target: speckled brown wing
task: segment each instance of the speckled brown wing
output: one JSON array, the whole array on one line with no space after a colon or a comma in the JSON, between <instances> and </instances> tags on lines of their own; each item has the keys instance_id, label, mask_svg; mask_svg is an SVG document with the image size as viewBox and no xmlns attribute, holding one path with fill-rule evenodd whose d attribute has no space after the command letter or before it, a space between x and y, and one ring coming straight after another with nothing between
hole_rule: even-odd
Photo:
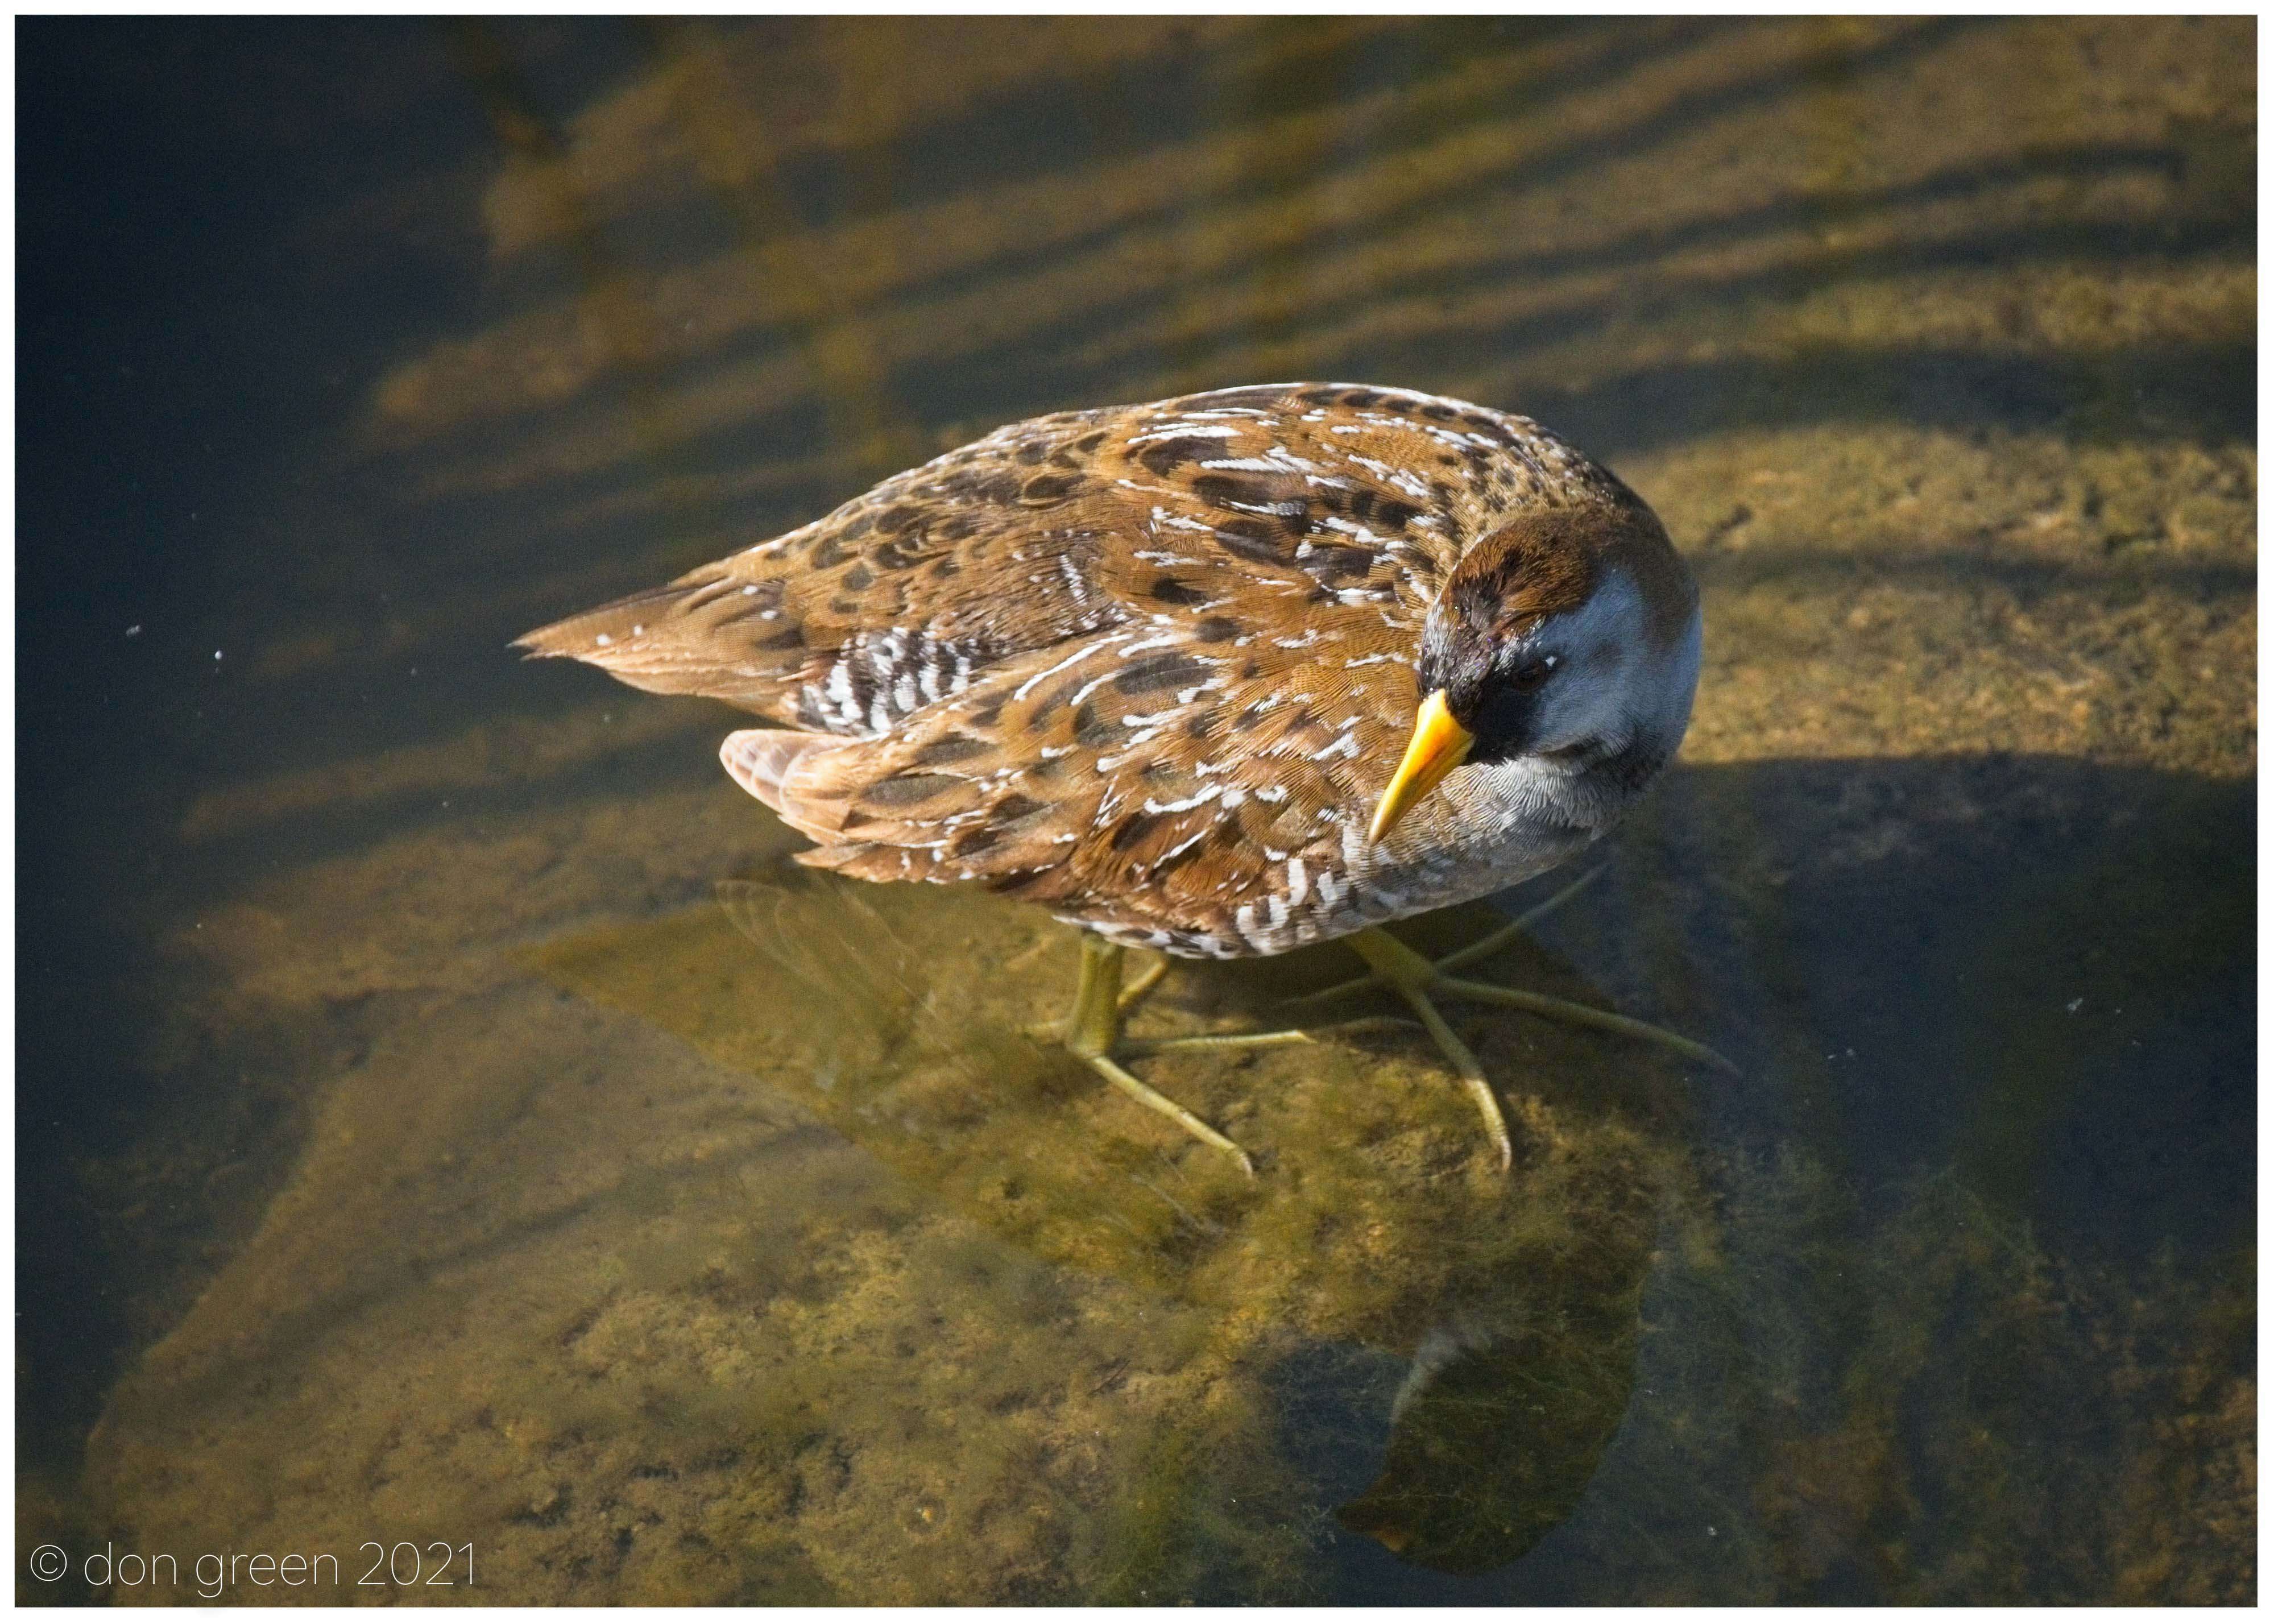
<instances>
[{"instance_id":1,"label":"speckled brown wing","mask_svg":"<svg viewBox=\"0 0 2274 1624\"><path fill-rule=\"evenodd\" d=\"M879 733L904 716L964 687L997 663L1111 624L1123 612L1095 592L1090 582L1123 511L1082 470L1128 409L1058 415L1012 425L879 485L813 523L688 573L669 583L542 628L516 644L534 654L576 657L648 690L717 697L788 726L855 735Z\"/></svg>"},{"instance_id":2,"label":"speckled brown wing","mask_svg":"<svg viewBox=\"0 0 2274 1624\"><path fill-rule=\"evenodd\" d=\"M1525 419L1401 392L1338 385L1276 385L1038 418L1012 425L887 481L816 523L635 596L532 632L519 647L598 663L636 687L720 698L791 727L856 736L877 735L1006 661L1123 626L1170 619L1269 622L1299 635L1317 605L1371 608L1382 625L1415 626L1459 552L1514 504L1547 500L1592 469Z\"/></svg>"},{"instance_id":3,"label":"speckled brown wing","mask_svg":"<svg viewBox=\"0 0 2274 1624\"><path fill-rule=\"evenodd\" d=\"M1279 385L1223 391L1153 404L1097 449L1096 473L1126 501L1138 543L1109 556L1111 588L1133 604L1163 600L1205 613L1224 610L1227 595L1246 598L1253 610L1299 627L1314 605L1368 605L1416 630L1447 575L1468 546L1523 507L1599 498L1607 476L1526 419L1404 392L1345 385Z\"/></svg>"},{"instance_id":4,"label":"speckled brown wing","mask_svg":"<svg viewBox=\"0 0 2274 1624\"><path fill-rule=\"evenodd\" d=\"M1338 606L1299 650L1277 647L1266 636L1200 637L1156 626L1121 628L1005 667L964 695L926 710L886 740L825 744L801 753L780 783L780 810L820 845L802 860L871 879L977 880L1139 941L1201 953L1241 953L1290 906L1331 905L1365 851L1364 821L1395 765L1417 701L1405 634L1364 609Z\"/></svg>"}]
</instances>

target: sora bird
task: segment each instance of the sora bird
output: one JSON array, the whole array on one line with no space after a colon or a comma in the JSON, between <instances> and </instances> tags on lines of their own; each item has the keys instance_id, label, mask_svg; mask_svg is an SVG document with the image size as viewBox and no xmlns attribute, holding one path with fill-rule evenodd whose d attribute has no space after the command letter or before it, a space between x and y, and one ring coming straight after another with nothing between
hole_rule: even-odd
<instances>
[{"instance_id":1,"label":"sora bird","mask_svg":"<svg viewBox=\"0 0 2274 1624\"><path fill-rule=\"evenodd\" d=\"M1248 1166L1233 1142L1131 1074L1123 1059L1182 1045L1305 1041L1300 1031L1136 1044L1122 1038L1122 954L1130 946L1203 959L1267 955L1345 936L1374 972L1412 1006L1477 1100L1504 1169L1512 1149L1493 1088L1431 995L1479 998L1648 1038L1726 1067L1709 1049L1605 1011L1453 976L1379 929L1389 921L1494 892L1563 862L1608 830L1674 754L1686 730L1701 658L1697 587L1653 511L1616 477L1525 417L1393 387L1293 382L1024 420L887 480L818 520L644 592L530 633L517 648L594 663L638 688L724 699L774 724L728 736L720 755L734 780L816 844L800 861L869 880L977 881L1082 928L1082 977L1063 1041L1115 1086Z\"/></svg>"}]
</instances>

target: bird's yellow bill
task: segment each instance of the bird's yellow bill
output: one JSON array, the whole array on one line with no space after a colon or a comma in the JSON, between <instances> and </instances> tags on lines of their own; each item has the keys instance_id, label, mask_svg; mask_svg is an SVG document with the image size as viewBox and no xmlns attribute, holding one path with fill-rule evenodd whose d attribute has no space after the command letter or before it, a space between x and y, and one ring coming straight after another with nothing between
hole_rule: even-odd
<instances>
[{"instance_id":1,"label":"bird's yellow bill","mask_svg":"<svg viewBox=\"0 0 2274 1624\"><path fill-rule=\"evenodd\" d=\"M1369 831L1369 842L1379 842L1412 806L1426 797L1445 776L1465 759L1474 743L1474 736L1452 717L1442 689L1431 693L1421 703L1413 732L1401 763L1376 808Z\"/></svg>"}]
</instances>

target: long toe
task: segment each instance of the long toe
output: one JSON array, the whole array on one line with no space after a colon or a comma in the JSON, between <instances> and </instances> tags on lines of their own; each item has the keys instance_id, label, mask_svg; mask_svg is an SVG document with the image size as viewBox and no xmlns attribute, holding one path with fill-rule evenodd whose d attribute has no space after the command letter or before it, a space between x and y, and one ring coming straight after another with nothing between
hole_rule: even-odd
<instances>
[{"instance_id":1,"label":"long toe","mask_svg":"<svg viewBox=\"0 0 2274 1624\"><path fill-rule=\"evenodd\" d=\"M1088 1064L1116 1088L1144 1106L1172 1120L1193 1138L1231 1157L1248 1177L1254 1177L1254 1164L1246 1152L1237 1144L1171 1099L1150 1087L1109 1056L1084 1056Z\"/></svg>"},{"instance_id":2,"label":"long toe","mask_svg":"<svg viewBox=\"0 0 2274 1624\"><path fill-rule=\"evenodd\" d=\"M1657 1044L1736 1076L1743 1073L1734 1063L1706 1045L1658 1026L1594 1007L1525 990L1452 977L1442 977L1432 983L1431 990L1442 996L1464 998L1521 1010L1564 1024L1586 1026Z\"/></svg>"}]
</instances>

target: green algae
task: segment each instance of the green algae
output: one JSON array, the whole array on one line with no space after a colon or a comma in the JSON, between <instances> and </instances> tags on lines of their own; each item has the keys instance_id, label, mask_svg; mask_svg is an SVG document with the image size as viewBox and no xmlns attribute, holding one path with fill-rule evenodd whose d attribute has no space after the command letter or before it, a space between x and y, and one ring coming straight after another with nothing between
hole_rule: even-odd
<instances>
[{"instance_id":1,"label":"green algae","mask_svg":"<svg viewBox=\"0 0 2274 1624\"><path fill-rule=\"evenodd\" d=\"M474 1530L519 1595L1171 1600L1332 1597L1354 1567L1332 1514L1472 1584L1642 1602L1864 1595L2234 1596L2248 1491L2249 1289L2166 1265L2059 1258L1950 1173L1887 1194L1818 1149L1841 1091L1797 1016L1765 1019L1789 1051L1717 1100L1764 1112L1786 1149L1726 1159L1698 1149L1700 1084L1648 1051L1490 1015L1468 1024L1525 1129L1516 1178L1484 1177L1473 1119L1427 1049L1396 1034L1160 1071L1157 1078L1269 1154L1253 1186L1017 1031L1065 996L1069 944L1047 921L946 890L860 891L856 963L814 947L832 880L796 874L764 951L713 903L522 950L564 984L617 1011L523 1057L544 1085L477 1166L499 1193L546 1184L574 1209L467 1254L461 1216L435 1221L438 1266L328 1288L343 1329L289 1334L233 1286L120 1395L101 1446L148 1515L176 1530L306 1527L306 1507ZM1676 942L1726 919L1765 988L1807 996L1826 968L1773 938L1793 918L1876 909L1892 944L1952 914L1943 886L1998 919L2044 883L2050 852L2199 845L2207 866L2100 894L2098 920L2120 941L2169 919L2172 994L2223 961L2192 898L2219 898L2231 791L2138 780L2097 795L2082 769L2037 766L1832 776L1830 769L1680 782L1622 866ZM1293 978L1342 973L1327 959L1246 977L1180 970L1141 1019L1160 1030L1265 1018ZM342 1098L373 1144L433 1058L410 1053ZM1433 1365L1393 1423L1388 1389L1292 1376L1340 1349L1367 1370ZM2031 959L2061 988L2069 919L2052 909L2035 946L1971 933L1981 963ZM1781 883L1761 871L1744 812L1806 836L1818 865ZM1675 1011L1717 1007L1648 931L1620 933ZM1523 947L1492 973L1585 996L1557 959ZM365 1221L299 1203L309 1250L333 1252ZM2105 1424L2053 1462L2037 1445L2085 1412ZM1948 1053L1979 1070L2000 1041L1960 1026ZM869 1002L813 995L840 972L889 990ZM213 1492L235 1472L292 1486L282 1499ZM1982 992L2027 1026L2039 994ZM548 1094L576 1112L579 1139L555 1139ZM1423 927L1435 947L1483 922L1458 916ZM199 1470L167 1488L184 1424ZM1742 1034L1759 1017L1742 996L1721 1013ZM1566 929L1588 946L1603 926L1583 913ZM450 1189L448 1165L397 1187ZM282 1236L247 1281L275 1277ZM585 1083L598 1053L616 1089Z\"/></svg>"},{"instance_id":2,"label":"green algae","mask_svg":"<svg viewBox=\"0 0 2274 1624\"><path fill-rule=\"evenodd\" d=\"M1916 1181L1886 1222L1858 1226L1849 1191L1820 1163L1790 1154L1744 1170L1743 1204L1726 1211L1717 1244L1733 1250L1688 1258L1653 1281L1639 1366L1638 1406L1621 1438L1648 1460L1611 1458L1605 1468L1627 1508L1616 1523L1576 1530L1583 1547L1630 1559L1614 1594L1632 1601L1885 1598L1929 1605L1958 1600L2240 1600L2254 1586L2252 1566L2229 1541L2251 1518L2252 1435L2226 1428L2252 1388L2247 1296L2156 1263L2121 1265L2058 1259L1948 1176Z\"/></svg>"},{"instance_id":3,"label":"green algae","mask_svg":"<svg viewBox=\"0 0 2274 1624\"><path fill-rule=\"evenodd\" d=\"M1298 1320L1321 1335L1375 1335L1442 1295L1443 1279L1494 1273L1517 1249L1547 1250L1581 1222L1551 1199L1521 1202L1483 1169L1472 1109L1444 1079L1418 1033L1367 1035L1228 1058L1178 1055L1146 1062L1206 1115L1237 1125L1270 1176L1252 1182L1102 1089L1052 1045L1020 1034L1053 1013L1070 971L1071 938L1037 916L932 890L862 887L787 865L765 882L730 882L727 905L546 944L529 961L563 987L680 1034L719 1064L764 1079L929 1192L1034 1255L1231 1309L1307 1303ZM1268 1019L1279 999L1343 977L1352 960L1335 947L1254 966L1182 970L1133 1031L1236 1029ZM1514 1102L1530 1129L1526 1178L1559 1179L1574 1115L1634 1109L1657 1084L1659 1116L1679 1072L1634 1046L1613 1042L1557 1072L1547 1089L1566 1117L1524 1087ZM1337 1306L1331 1282L1433 1252L1442 1260L1375 1304ZM1585 994L1540 953L1517 950L1497 968L1541 989ZM1479 909L1428 921L1425 939L1442 947L1486 932L1495 917ZM1621 1132L1614 1116L1591 1130L1614 1147ZM1589 1055L1585 1044L1556 1041L1559 1059ZM1540 1069L1529 1056L1510 1075Z\"/></svg>"},{"instance_id":4,"label":"green algae","mask_svg":"<svg viewBox=\"0 0 2274 1624\"><path fill-rule=\"evenodd\" d=\"M1625 1113L1646 1103L1660 1124L1679 1116L1679 1071L1653 1055L1555 1034L1546 1083L1514 1094L1523 1147L1513 1178L1493 1175L1471 1109L1414 1040L1355 1055L1334 1041L1176 1070L1174 1086L1231 1124L1260 1157L1262 1176L1251 1183L1102 1089L1061 1053L1017 1036L1072 948L1060 931L1023 914L924 888L876 891L788 866L766 880L729 882L725 906L545 944L530 962L563 986L685 1036L713 1058L787 1093L932 1199L991 1233L918 1248L911 1260L936 1322L977 1302L998 1325L1047 1324L1073 1312L1060 1269L1105 1276L1166 1297L1121 1357L1218 1395L1152 1445L1103 1544L1118 1565L1096 1593L1122 1599L1206 1594L1291 1594L1302 1549L1300 1492L1260 1438L1256 1372L1299 1341L1370 1342L1404 1353L1449 1316L1498 1349L1485 1368L1528 1372L1489 1427L1451 1452L1436 1444L1449 1388L1417 1405L1365 1510L1345 1519L1413 1557L1466 1572L1505 1564L1565 1516L1624 1405L1639 1292L1661 1185L1676 1166ZM1182 973L1161 996L1181 1026L1263 1019L1277 998L1340 976L1347 957L1315 951L1229 975ZM1486 933L1495 916L1470 909L1426 922L1421 941L1436 951ZM1014 1405L1043 1372L1010 1367L968 1395L980 1410ZM1503 953L1532 986L1585 993L1535 950ZM1505 1029L1484 1036L1487 1063L1510 1060ZM1519 1074L1540 1078L1536 1039Z\"/></svg>"}]
</instances>

